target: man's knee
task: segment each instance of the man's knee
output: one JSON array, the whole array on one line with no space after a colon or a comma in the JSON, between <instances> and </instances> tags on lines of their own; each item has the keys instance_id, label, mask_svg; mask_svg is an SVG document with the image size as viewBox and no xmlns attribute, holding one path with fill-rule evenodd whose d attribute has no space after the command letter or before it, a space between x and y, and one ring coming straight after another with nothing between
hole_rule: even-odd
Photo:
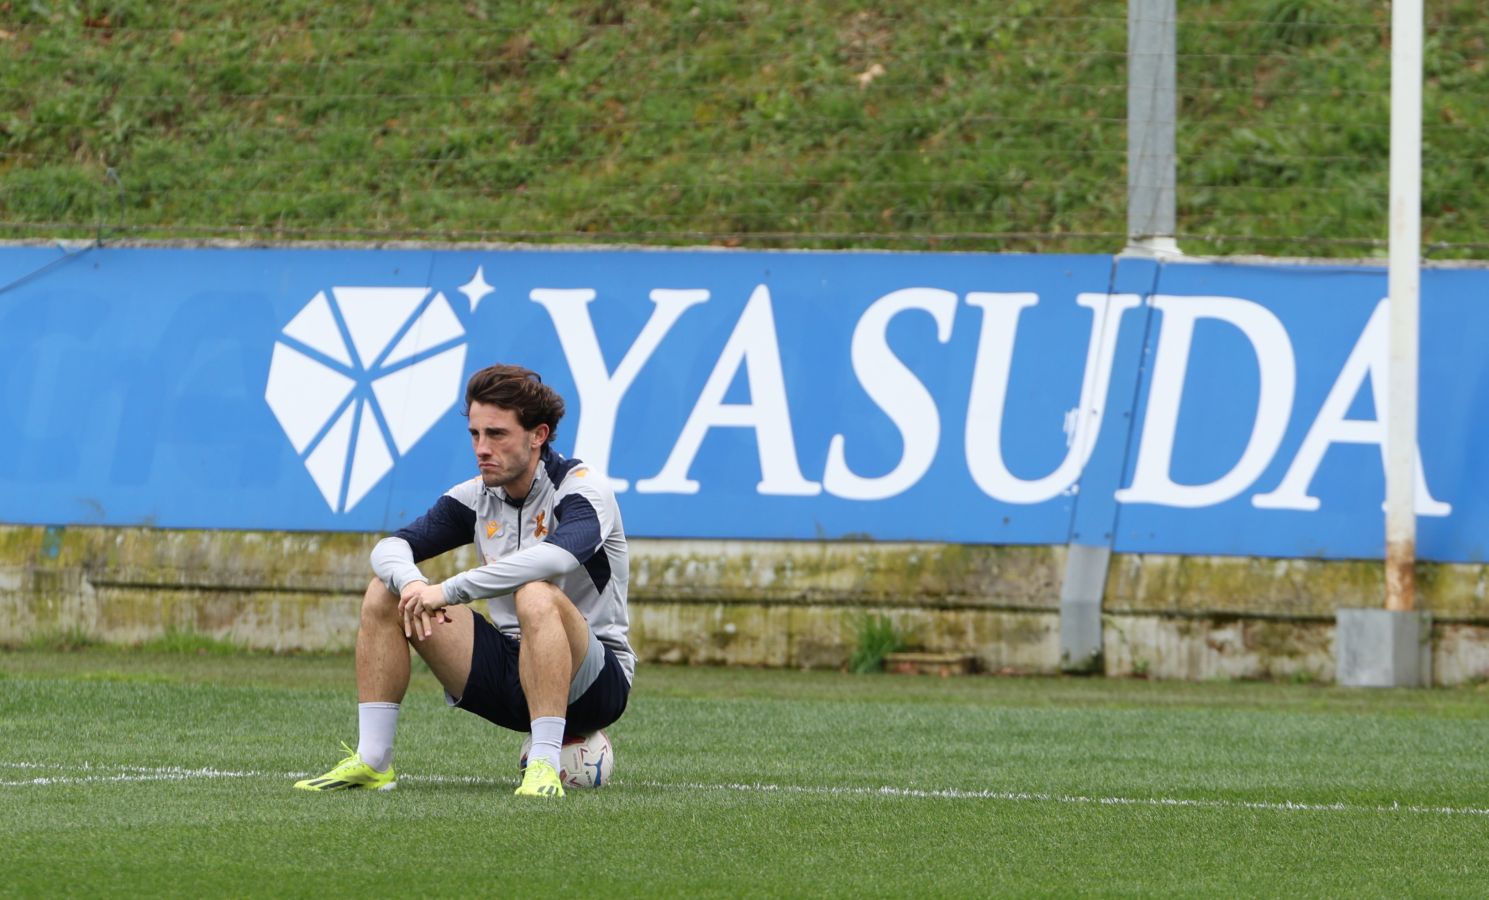
<instances>
[{"instance_id":1,"label":"man's knee","mask_svg":"<svg viewBox=\"0 0 1489 900\"><path fill-rule=\"evenodd\" d=\"M384 618L396 615L399 597L387 588L384 582L378 578L372 578L364 595L361 612L364 619L369 617Z\"/></svg>"},{"instance_id":2,"label":"man's knee","mask_svg":"<svg viewBox=\"0 0 1489 900\"><path fill-rule=\"evenodd\" d=\"M571 604L565 594L555 586L546 582L533 582L520 586L515 593L514 600L517 613L520 619L546 614L558 610L561 604Z\"/></svg>"}]
</instances>

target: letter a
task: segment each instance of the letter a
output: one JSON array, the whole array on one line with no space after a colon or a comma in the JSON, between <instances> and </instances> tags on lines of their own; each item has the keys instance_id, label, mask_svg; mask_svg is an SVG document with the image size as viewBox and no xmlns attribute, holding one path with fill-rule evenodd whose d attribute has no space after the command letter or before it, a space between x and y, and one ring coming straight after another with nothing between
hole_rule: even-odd
<instances>
[{"instance_id":1,"label":"letter a","mask_svg":"<svg viewBox=\"0 0 1489 900\"><path fill-rule=\"evenodd\" d=\"M708 379L661 473L636 483L637 492L693 494L699 490L699 482L688 478L688 471L708 431L711 427L746 427L755 429L762 477L757 486L758 494L812 496L820 493L821 485L804 479L798 465L769 291L763 283L755 289ZM741 366L746 369L751 397L750 404L726 404L723 399Z\"/></svg>"},{"instance_id":2,"label":"letter a","mask_svg":"<svg viewBox=\"0 0 1489 900\"><path fill-rule=\"evenodd\" d=\"M1308 489L1327 450L1333 443L1378 444L1384 469L1386 456L1384 420L1387 414L1387 371L1389 363L1389 328L1388 301L1382 301L1375 310L1341 371L1280 485L1273 491L1252 497L1253 506L1266 509L1318 510L1321 504L1319 498L1308 494ZM1438 517L1450 515L1453 507L1430 496L1419 449L1416 456L1414 496L1416 515ZM1372 396L1377 419L1359 420L1345 418L1367 375L1371 379Z\"/></svg>"}]
</instances>

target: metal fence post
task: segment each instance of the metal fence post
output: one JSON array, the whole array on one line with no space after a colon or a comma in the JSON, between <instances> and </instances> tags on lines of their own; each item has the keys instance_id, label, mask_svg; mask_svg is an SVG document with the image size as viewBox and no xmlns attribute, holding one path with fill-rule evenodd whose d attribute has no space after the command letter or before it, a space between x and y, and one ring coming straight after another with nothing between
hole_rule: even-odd
<instances>
[{"instance_id":1,"label":"metal fence post","mask_svg":"<svg viewBox=\"0 0 1489 900\"><path fill-rule=\"evenodd\" d=\"M1176 0L1128 0L1128 242L1122 256L1169 257L1180 255L1176 240ZM1111 555L1111 528L1090 529L1069 544L1060 597L1061 668L1066 672L1103 673L1102 608Z\"/></svg>"},{"instance_id":2,"label":"metal fence post","mask_svg":"<svg viewBox=\"0 0 1489 900\"><path fill-rule=\"evenodd\" d=\"M1128 253L1163 256L1177 254L1176 229L1176 0L1128 0Z\"/></svg>"}]
</instances>

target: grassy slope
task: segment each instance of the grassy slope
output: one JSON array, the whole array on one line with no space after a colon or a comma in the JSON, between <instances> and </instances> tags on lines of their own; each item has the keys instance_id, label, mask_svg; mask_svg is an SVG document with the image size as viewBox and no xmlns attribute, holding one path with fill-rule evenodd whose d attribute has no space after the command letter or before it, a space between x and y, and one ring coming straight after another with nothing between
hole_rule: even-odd
<instances>
[{"instance_id":1,"label":"grassy slope","mask_svg":"<svg viewBox=\"0 0 1489 900\"><path fill-rule=\"evenodd\" d=\"M227 0L188 3L0 2L0 222L9 238L91 234L102 221L140 237L533 239L969 249L1116 250L1125 232L1125 2L922 2L480 2L414 5L381 1L348 7L295 0L262 6ZM1360 255L1385 234L1389 8L1334 0L1234 0L1180 6L1180 229L1192 251ZM1484 245L1489 132L1484 26L1476 0L1429 3L1426 225L1429 242ZM1457 246L1438 255L1485 255L1489 247Z\"/></svg>"},{"instance_id":2,"label":"grassy slope","mask_svg":"<svg viewBox=\"0 0 1489 900\"><path fill-rule=\"evenodd\" d=\"M612 787L539 809L510 797L518 738L444 709L429 677L420 674L406 703L397 756L403 784L392 796L304 796L287 788L293 773L333 763L336 739L352 737L351 662L347 657L188 656L92 650L68 654L23 652L0 655L0 808L9 855L0 895L92 894L196 896L375 894L546 896L930 896L1172 894L1328 896L1481 895L1489 881L1483 847L1489 803L1480 761L1488 714L1480 690L1373 691L1267 684L1188 684L1066 679L941 679L654 667L643 670L629 714L612 730L621 760ZM160 780L171 766L244 773ZM909 791L960 790L960 797L881 793L884 785ZM45 777L93 780L38 784Z\"/></svg>"}]
</instances>

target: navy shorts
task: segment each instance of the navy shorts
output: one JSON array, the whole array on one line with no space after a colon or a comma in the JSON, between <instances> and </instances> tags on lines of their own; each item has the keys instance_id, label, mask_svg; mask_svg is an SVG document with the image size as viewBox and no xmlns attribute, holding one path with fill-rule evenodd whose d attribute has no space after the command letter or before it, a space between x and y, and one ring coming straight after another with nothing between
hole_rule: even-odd
<instances>
[{"instance_id":1,"label":"navy shorts","mask_svg":"<svg viewBox=\"0 0 1489 900\"><path fill-rule=\"evenodd\" d=\"M473 610L474 638L470 673L462 695L453 705L478 715L502 727L521 732L530 732L531 722L526 698L520 682L518 663L520 641L502 633L483 616ZM603 647L604 663L595 680L585 692L569 704L566 715L566 732L570 734L590 733L611 724L619 718L626 708L630 687L621 664L610 648L592 641L591 647Z\"/></svg>"}]
</instances>

